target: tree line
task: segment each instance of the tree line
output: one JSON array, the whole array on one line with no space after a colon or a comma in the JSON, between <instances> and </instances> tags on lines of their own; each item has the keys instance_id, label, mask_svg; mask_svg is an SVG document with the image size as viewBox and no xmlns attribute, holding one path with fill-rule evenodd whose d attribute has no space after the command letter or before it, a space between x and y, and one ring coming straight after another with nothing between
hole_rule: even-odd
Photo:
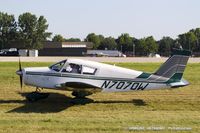
<instances>
[{"instance_id":1,"label":"tree line","mask_svg":"<svg viewBox=\"0 0 200 133\"><path fill-rule=\"evenodd\" d=\"M93 42L93 49L104 50L117 50L121 51L126 54L130 53L139 56L145 56L151 53L158 53L163 56L169 56L173 48L181 48L190 50L194 52L200 52L200 28L196 28L189 31L185 33L179 35L175 40L170 37L164 37L160 40L156 41L153 36L150 36L139 39L131 36L127 33L123 33L117 38L109 37L105 37L102 35L98 35L94 33L89 33L84 40L86 42ZM20 42L23 48L32 49L41 49L43 42L49 40L52 34L53 33L47 32L48 28L48 24L46 19L43 15L38 17L35 15L27 12L20 15L16 21L14 16L6 13L0 12L0 48L2 49L8 46L14 42ZM79 42L82 40L78 38L65 38L59 34L52 37L51 41L56 42Z\"/></svg>"},{"instance_id":2,"label":"tree line","mask_svg":"<svg viewBox=\"0 0 200 133\"><path fill-rule=\"evenodd\" d=\"M180 49L185 49L190 50L194 52L200 53L200 28L195 28L197 29L193 29L186 33L178 35L178 38L174 39L170 37L164 37L160 40L156 41L153 36L151 36L139 39L132 37L127 33L122 34L117 38L116 39L112 37L105 37L102 35L97 35L93 33L88 34L84 41L89 42L93 42L93 49L106 50L104 49L113 50L118 50L123 52L124 53L129 53L133 54L137 56L145 56L150 54L151 53L157 53L161 55L162 56L168 56L170 55L173 48Z\"/></svg>"},{"instance_id":3,"label":"tree line","mask_svg":"<svg viewBox=\"0 0 200 133\"><path fill-rule=\"evenodd\" d=\"M16 21L14 15L11 15L6 13L0 12L0 47L1 49L6 48L6 47L14 42L14 43L19 42L22 46L23 47L29 49L38 49L42 48L42 42L46 40L50 37L52 33L46 31L48 28L47 20L42 16L37 17L36 15L29 13L24 13L20 15L19 14L18 21Z\"/></svg>"}]
</instances>

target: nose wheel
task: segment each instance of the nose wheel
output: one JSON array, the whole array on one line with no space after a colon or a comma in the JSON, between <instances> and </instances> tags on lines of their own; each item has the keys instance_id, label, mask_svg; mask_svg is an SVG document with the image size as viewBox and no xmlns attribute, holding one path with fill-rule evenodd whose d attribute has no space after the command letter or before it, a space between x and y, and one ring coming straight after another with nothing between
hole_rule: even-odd
<instances>
[{"instance_id":1,"label":"nose wheel","mask_svg":"<svg viewBox=\"0 0 200 133\"><path fill-rule=\"evenodd\" d=\"M39 100L48 98L49 94L50 93L42 93L40 88L37 87L36 89L37 90L26 95L26 99L30 102L35 102Z\"/></svg>"}]
</instances>

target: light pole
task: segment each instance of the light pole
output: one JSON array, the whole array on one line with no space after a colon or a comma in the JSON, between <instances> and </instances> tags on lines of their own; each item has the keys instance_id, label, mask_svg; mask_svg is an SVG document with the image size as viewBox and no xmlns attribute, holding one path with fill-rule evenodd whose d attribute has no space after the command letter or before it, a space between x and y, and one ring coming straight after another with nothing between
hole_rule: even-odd
<instances>
[{"instance_id":1,"label":"light pole","mask_svg":"<svg viewBox=\"0 0 200 133\"><path fill-rule=\"evenodd\" d=\"M189 46L189 50L191 50L190 45L190 38L189 40L189 44L188 42Z\"/></svg>"},{"instance_id":2,"label":"light pole","mask_svg":"<svg viewBox=\"0 0 200 133\"><path fill-rule=\"evenodd\" d=\"M3 41L1 39L0 46L1 48L0 49L4 48L3 47ZM0 36L2 36L2 32L0 30Z\"/></svg>"},{"instance_id":3,"label":"light pole","mask_svg":"<svg viewBox=\"0 0 200 133\"><path fill-rule=\"evenodd\" d=\"M135 56L135 45L133 41L133 56Z\"/></svg>"}]
</instances>

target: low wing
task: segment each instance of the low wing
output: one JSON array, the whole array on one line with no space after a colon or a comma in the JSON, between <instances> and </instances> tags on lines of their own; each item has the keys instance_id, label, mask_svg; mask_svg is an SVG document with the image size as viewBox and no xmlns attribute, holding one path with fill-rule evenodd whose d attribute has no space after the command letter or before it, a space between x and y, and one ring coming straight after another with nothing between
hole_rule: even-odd
<instances>
[{"instance_id":1,"label":"low wing","mask_svg":"<svg viewBox=\"0 0 200 133\"><path fill-rule=\"evenodd\" d=\"M61 89L63 89L71 91L85 91L94 93L96 92L100 92L101 90L102 89L98 87L90 84L79 82L67 82L62 84L56 85L56 88Z\"/></svg>"}]
</instances>

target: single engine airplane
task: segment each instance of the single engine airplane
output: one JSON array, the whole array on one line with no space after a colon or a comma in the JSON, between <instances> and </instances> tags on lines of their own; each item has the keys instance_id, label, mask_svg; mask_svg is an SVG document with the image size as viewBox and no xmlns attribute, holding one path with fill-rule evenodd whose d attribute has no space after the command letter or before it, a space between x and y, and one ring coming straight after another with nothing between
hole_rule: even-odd
<instances>
[{"instance_id":1,"label":"single engine airplane","mask_svg":"<svg viewBox=\"0 0 200 133\"><path fill-rule=\"evenodd\" d=\"M175 49L172 53L168 60L154 73L150 73L128 69L112 65L78 59L67 59L52 65L49 67L37 67L21 68L21 63L19 60L19 70L15 72L20 76L20 80L21 88L23 83L27 85L36 87L36 92L30 94L42 94L38 91L38 88L42 88L51 89L61 90L72 91L72 95L78 98L83 98L94 93L99 92L121 92L130 91L149 90L158 89L173 88L182 87L190 84L185 80L182 77L191 52L186 50L181 50ZM32 101L36 101L37 99L31 95L27 98Z\"/></svg>"}]
</instances>

